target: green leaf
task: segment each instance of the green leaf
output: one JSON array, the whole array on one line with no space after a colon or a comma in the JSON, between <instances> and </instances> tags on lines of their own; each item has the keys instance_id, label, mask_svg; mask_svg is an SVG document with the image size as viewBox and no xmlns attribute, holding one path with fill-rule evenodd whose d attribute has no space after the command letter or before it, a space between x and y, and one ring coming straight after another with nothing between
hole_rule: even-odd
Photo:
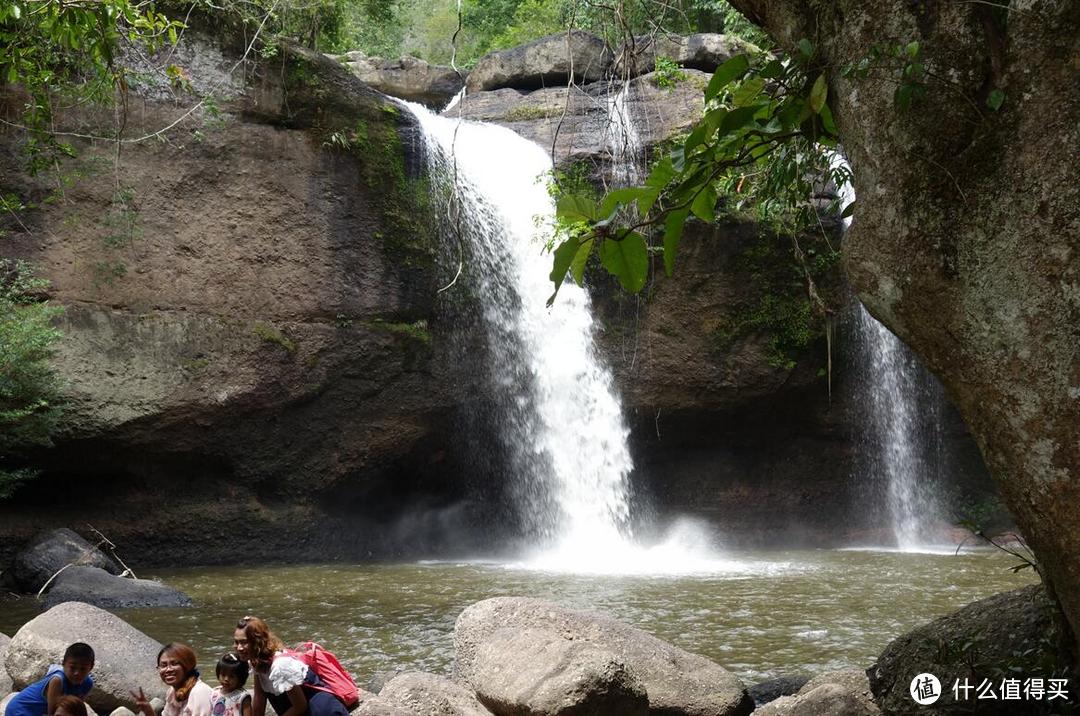
<instances>
[{"instance_id":1,"label":"green leaf","mask_svg":"<svg viewBox=\"0 0 1080 716\"><path fill-rule=\"evenodd\" d=\"M828 90L828 87L825 75L822 72L817 78L814 83L810 93L809 102L810 107L815 114L820 113L826 102Z\"/></svg>"},{"instance_id":2,"label":"green leaf","mask_svg":"<svg viewBox=\"0 0 1080 716\"><path fill-rule=\"evenodd\" d=\"M803 38L797 44L798 49L805 59L810 59L813 54L813 47L809 39Z\"/></svg>"},{"instance_id":3,"label":"green leaf","mask_svg":"<svg viewBox=\"0 0 1080 716\"><path fill-rule=\"evenodd\" d=\"M607 239L600 245L600 256L602 265L612 274L616 276L623 287L634 294L644 287L648 271L648 251L644 237L636 232L632 232L621 240Z\"/></svg>"},{"instance_id":4,"label":"green leaf","mask_svg":"<svg viewBox=\"0 0 1080 716\"><path fill-rule=\"evenodd\" d=\"M857 202L853 201L846 206L840 215L841 219L850 217L854 214L856 203Z\"/></svg>"},{"instance_id":5,"label":"green leaf","mask_svg":"<svg viewBox=\"0 0 1080 716\"><path fill-rule=\"evenodd\" d=\"M556 292L563 282L580 246L578 239L572 237L562 242L553 252L554 257L553 268L549 276L550 280L556 285Z\"/></svg>"},{"instance_id":6,"label":"green leaf","mask_svg":"<svg viewBox=\"0 0 1080 716\"><path fill-rule=\"evenodd\" d=\"M583 276L589 256L595 243L594 239L591 238L581 243L581 244L571 263L570 268L571 274L576 282L579 286L583 284Z\"/></svg>"},{"instance_id":7,"label":"green leaf","mask_svg":"<svg viewBox=\"0 0 1080 716\"><path fill-rule=\"evenodd\" d=\"M746 54L740 54L731 58L716 69L705 91L705 102L707 103L717 96L728 84L742 76L749 68L749 60Z\"/></svg>"},{"instance_id":8,"label":"green leaf","mask_svg":"<svg viewBox=\"0 0 1080 716\"><path fill-rule=\"evenodd\" d=\"M675 260L678 247L688 215L687 210L672 211L665 219L665 227L663 243L663 255L666 274L670 277L673 273Z\"/></svg>"},{"instance_id":9,"label":"green leaf","mask_svg":"<svg viewBox=\"0 0 1080 716\"><path fill-rule=\"evenodd\" d=\"M643 216L647 215L655 203L658 199L662 189L661 187L650 187L647 189L643 189L638 199L638 211Z\"/></svg>"},{"instance_id":10,"label":"green leaf","mask_svg":"<svg viewBox=\"0 0 1080 716\"><path fill-rule=\"evenodd\" d=\"M894 95L894 103L900 111L905 111L910 108L913 90L913 86L908 84L903 84L896 88Z\"/></svg>"},{"instance_id":11,"label":"green leaf","mask_svg":"<svg viewBox=\"0 0 1080 716\"><path fill-rule=\"evenodd\" d=\"M597 220L597 209L596 202L590 198L575 194L566 194L559 198L557 204L557 215L561 218L574 222L591 222Z\"/></svg>"},{"instance_id":12,"label":"green leaf","mask_svg":"<svg viewBox=\"0 0 1080 716\"><path fill-rule=\"evenodd\" d=\"M821 107L820 114L822 121L822 125L825 131L830 135L837 136L838 132L829 105L826 103Z\"/></svg>"},{"instance_id":13,"label":"green leaf","mask_svg":"<svg viewBox=\"0 0 1080 716\"><path fill-rule=\"evenodd\" d=\"M996 88L989 93L986 102L987 106L993 111L997 111L1002 105L1005 98L1005 93L1001 90Z\"/></svg>"},{"instance_id":14,"label":"green leaf","mask_svg":"<svg viewBox=\"0 0 1080 716\"><path fill-rule=\"evenodd\" d=\"M602 220L610 219L617 210L620 205L627 205L635 203L640 197L643 190L635 187L628 187L613 190L606 195L601 202L598 214Z\"/></svg>"},{"instance_id":15,"label":"green leaf","mask_svg":"<svg viewBox=\"0 0 1080 716\"><path fill-rule=\"evenodd\" d=\"M751 78L741 83L738 88L732 92L732 99L736 106L745 106L757 99L765 85L765 80L761 78Z\"/></svg>"},{"instance_id":16,"label":"green leaf","mask_svg":"<svg viewBox=\"0 0 1080 716\"><path fill-rule=\"evenodd\" d=\"M715 221L715 207L717 200L717 192L711 183L707 183L702 189L695 198L691 206L691 210L693 214L704 221L711 223Z\"/></svg>"},{"instance_id":17,"label":"green leaf","mask_svg":"<svg viewBox=\"0 0 1080 716\"><path fill-rule=\"evenodd\" d=\"M912 59L917 59L919 55L920 46L918 41L912 41L906 45L905 50L908 57Z\"/></svg>"},{"instance_id":18,"label":"green leaf","mask_svg":"<svg viewBox=\"0 0 1080 716\"><path fill-rule=\"evenodd\" d=\"M784 69L783 63L781 61L774 59L769 62L758 72L758 76L768 79L774 79L782 76Z\"/></svg>"},{"instance_id":19,"label":"green leaf","mask_svg":"<svg viewBox=\"0 0 1080 716\"><path fill-rule=\"evenodd\" d=\"M762 105L752 105L754 106L739 107L729 112L724 118L719 128L721 133L725 134L735 130L739 129L752 122L757 112L761 109Z\"/></svg>"}]
</instances>

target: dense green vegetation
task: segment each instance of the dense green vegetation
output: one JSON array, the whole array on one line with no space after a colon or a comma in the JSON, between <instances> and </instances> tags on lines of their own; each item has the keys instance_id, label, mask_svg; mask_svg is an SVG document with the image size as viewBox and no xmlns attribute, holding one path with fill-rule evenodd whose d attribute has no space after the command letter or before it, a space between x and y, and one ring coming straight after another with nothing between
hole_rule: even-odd
<instances>
[{"instance_id":1,"label":"dense green vegetation","mask_svg":"<svg viewBox=\"0 0 1080 716\"><path fill-rule=\"evenodd\" d=\"M47 282L35 276L31 268L23 262L0 258L0 499L8 497L18 484L34 475L31 469L13 467L11 463L17 458L20 450L37 445L48 445L60 415L57 378L48 363L59 335L52 322L62 310L42 298L42 292L49 286Z\"/></svg>"},{"instance_id":2,"label":"dense green vegetation","mask_svg":"<svg viewBox=\"0 0 1080 716\"><path fill-rule=\"evenodd\" d=\"M733 31L759 38L764 37L722 0L674 0L668 3L649 0L619 0L612 2L593 0L462 0L460 18L456 0L385 0L385 2L341 6L343 17L340 34L333 41L337 49L359 49L370 55L389 57L412 55L440 64L449 64L452 59L459 68L468 68L485 53L513 46L572 27L587 30L616 41L626 34L645 34L661 30L672 32L706 32Z\"/></svg>"}]
</instances>

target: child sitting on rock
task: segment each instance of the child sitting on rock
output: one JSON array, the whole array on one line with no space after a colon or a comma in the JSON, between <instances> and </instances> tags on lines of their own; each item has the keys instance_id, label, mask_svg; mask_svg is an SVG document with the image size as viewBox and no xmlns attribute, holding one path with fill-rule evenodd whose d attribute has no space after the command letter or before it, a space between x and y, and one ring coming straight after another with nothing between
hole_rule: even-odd
<instances>
[{"instance_id":1,"label":"child sitting on rock","mask_svg":"<svg viewBox=\"0 0 1080 716\"><path fill-rule=\"evenodd\" d=\"M69 646L65 651L61 664L50 666L44 678L28 686L17 694L7 705L5 716L54 716L63 696L74 696L83 699L93 686L93 678L90 673L94 667L95 655L93 649L85 643L77 642Z\"/></svg>"},{"instance_id":2,"label":"child sitting on rock","mask_svg":"<svg viewBox=\"0 0 1080 716\"><path fill-rule=\"evenodd\" d=\"M211 697L211 716L252 716L252 697L244 688L249 671L248 662L241 660L234 652L228 652L219 659L216 668L216 676L220 683L218 687L214 688Z\"/></svg>"}]
</instances>

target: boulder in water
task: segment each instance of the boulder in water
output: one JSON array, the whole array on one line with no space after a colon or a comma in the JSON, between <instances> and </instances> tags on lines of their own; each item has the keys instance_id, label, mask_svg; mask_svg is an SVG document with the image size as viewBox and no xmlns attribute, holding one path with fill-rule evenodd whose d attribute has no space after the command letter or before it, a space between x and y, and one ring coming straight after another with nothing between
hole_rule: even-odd
<instances>
[{"instance_id":1,"label":"boulder in water","mask_svg":"<svg viewBox=\"0 0 1080 716\"><path fill-rule=\"evenodd\" d=\"M691 716L733 716L751 713L753 702L741 681L721 666L702 656L685 651L640 630L599 614L571 609L548 601L518 597L499 597L472 604L460 615L455 625L455 675L481 691L469 678L476 673L477 663L487 658L485 642L497 631L502 631L501 641L511 640L514 630L546 635L538 643L548 644L554 651L556 639L586 644L608 653L645 687L650 712ZM527 661L531 653L523 647L521 659Z\"/></svg>"},{"instance_id":2,"label":"boulder in water","mask_svg":"<svg viewBox=\"0 0 1080 716\"><path fill-rule=\"evenodd\" d=\"M478 700L474 692L461 685L443 677L421 672L406 672L395 677L386 683L379 693L379 699L420 714L437 714L441 716L490 716L491 712Z\"/></svg>"},{"instance_id":3,"label":"boulder in water","mask_svg":"<svg viewBox=\"0 0 1080 716\"><path fill-rule=\"evenodd\" d=\"M792 675L782 675L778 677L760 682L749 687L748 691L757 708L781 697L794 695L808 683L810 676L803 674L794 674Z\"/></svg>"},{"instance_id":4,"label":"boulder in water","mask_svg":"<svg viewBox=\"0 0 1080 716\"><path fill-rule=\"evenodd\" d=\"M141 688L149 695L162 692L164 688L158 676L155 661L161 644L110 613L97 607L77 602L66 602L50 609L27 623L14 635L7 650L5 665L17 688L22 688L42 677L49 665L60 662L67 646L80 640L95 649L96 659L93 671L95 685L86 698L86 703L98 712L109 713L120 706L135 707L129 690Z\"/></svg>"},{"instance_id":5,"label":"boulder in water","mask_svg":"<svg viewBox=\"0 0 1080 716\"><path fill-rule=\"evenodd\" d=\"M36 593L60 570L70 564L98 567L113 575L120 575L123 571L118 564L72 530L65 528L61 528L40 533L16 555L12 569L13 577L18 588L29 593Z\"/></svg>"},{"instance_id":6,"label":"boulder in water","mask_svg":"<svg viewBox=\"0 0 1080 716\"><path fill-rule=\"evenodd\" d=\"M476 646L468 667L459 672L464 681L475 690L479 699L491 712L500 716L534 715L568 716L575 714L592 714L596 716L646 716L650 710L645 688L629 668L611 652L584 641L574 640L553 632L524 628L495 629L484 637Z\"/></svg>"},{"instance_id":7,"label":"boulder in water","mask_svg":"<svg viewBox=\"0 0 1080 716\"><path fill-rule=\"evenodd\" d=\"M125 578L113 575L98 567L68 567L58 575L45 597L45 608L50 608L64 602L77 601L103 608L181 607L192 606L192 600L186 594L154 580Z\"/></svg>"},{"instance_id":8,"label":"boulder in water","mask_svg":"<svg viewBox=\"0 0 1080 716\"><path fill-rule=\"evenodd\" d=\"M1058 643L1061 633L1057 627L1058 614L1042 585L1031 585L974 602L951 614L938 618L895 639L887 646L867 673L875 699L885 713L902 712L911 707L910 686L914 678L921 673L931 673L941 681L943 695L933 706L935 713L951 714L970 713L976 702L971 699L956 701L951 687L955 681L966 679L976 688L984 678L993 681L998 694L1003 677L1052 679L1057 676L1048 664L1058 664L1061 671L1068 668ZM1022 701L981 699L977 701L979 714L1021 714ZM1045 706L1047 702L1036 702L1030 704Z\"/></svg>"},{"instance_id":9,"label":"boulder in water","mask_svg":"<svg viewBox=\"0 0 1080 716\"><path fill-rule=\"evenodd\" d=\"M572 73L575 82L592 82L605 78L612 63L612 52L603 39L582 31L575 30L568 33L558 33L541 38L525 45L491 53L481 58L469 75L466 83L467 91L474 92L505 88L531 90L568 84Z\"/></svg>"}]
</instances>

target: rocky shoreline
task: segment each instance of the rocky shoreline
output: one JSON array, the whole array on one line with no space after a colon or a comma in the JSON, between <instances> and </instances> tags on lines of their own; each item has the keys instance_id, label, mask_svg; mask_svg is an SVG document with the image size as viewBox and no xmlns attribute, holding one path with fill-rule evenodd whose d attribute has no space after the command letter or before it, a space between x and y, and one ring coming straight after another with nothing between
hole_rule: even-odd
<instances>
[{"instance_id":1,"label":"rocky shoreline","mask_svg":"<svg viewBox=\"0 0 1080 716\"><path fill-rule=\"evenodd\" d=\"M977 602L894 640L869 669L851 668L812 677L793 675L748 686L720 665L604 615L528 597L497 597L476 603L462 611L454 626L455 662L449 675L410 671L370 676L353 716L513 716L521 715L668 716L796 716L800 714L859 716L913 713L908 685L918 673L933 672L947 685L962 679L997 679L996 674L1047 674L1042 644L1053 631L1051 606L1041 587L1035 585ZM141 688L148 694L164 693L153 666L160 644L107 611L81 602L63 602L25 624L11 639L0 634L0 716L14 692L39 678L69 643L82 639L98 651L94 689L87 697L88 707L101 716L132 716L131 688ZM981 714L1058 713L1041 701L979 703ZM972 703L953 699L946 687L934 713L970 713ZM1039 651L1028 663L1020 663L1015 654Z\"/></svg>"}]
</instances>

